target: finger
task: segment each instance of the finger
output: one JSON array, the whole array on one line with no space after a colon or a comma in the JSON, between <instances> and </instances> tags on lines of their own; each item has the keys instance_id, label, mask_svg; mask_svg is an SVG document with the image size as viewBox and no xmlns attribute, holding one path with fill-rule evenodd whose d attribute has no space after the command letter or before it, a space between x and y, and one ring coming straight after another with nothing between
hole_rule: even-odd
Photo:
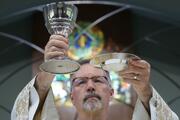
<instances>
[{"instance_id":1,"label":"finger","mask_svg":"<svg viewBox=\"0 0 180 120\"><path fill-rule=\"evenodd\" d=\"M150 64L144 60L131 60L130 59L129 64L140 68L150 68Z\"/></svg>"},{"instance_id":2,"label":"finger","mask_svg":"<svg viewBox=\"0 0 180 120\"><path fill-rule=\"evenodd\" d=\"M134 59L136 60L132 59L134 60L130 59L132 60L130 61L127 68L119 72L121 74L128 73L132 73L139 74L143 72L145 70L143 66L142 68L140 65L137 64L141 64L137 62L141 60L139 59ZM134 63L135 60L136 63Z\"/></svg>"},{"instance_id":3,"label":"finger","mask_svg":"<svg viewBox=\"0 0 180 120\"><path fill-rule=\"evenodd\" d=\"M140 75L137 75L133 73L129 73L121 75L120 75L123 79L123 77L131 79L140 80Z\"/></svg>"},{"instance_id":4,"label":"finger","mask_svg":"<svg viewBox=\"0 0 180 120\"><path fill-rule=\"evenodd\" d=\"M137 75L142 74L144 71L144 69L138 67L132 66L128 66L128 68L119 72L120 75L126 74L133 73Z\"/></svg>"},{"instance_id":5,"label":"finger","mask_svg":"<svg viewBox=\"0 0 180 120\"><path fill-rule=\"evenodd\" d=\"M132 84L139 84L140 82L140 80L135 80L134 78L126 76L124 76L122 77L125 82Z\"/></svg>"},{"instance_id":6,"label":"finger","mask_svg":"<svg viewBox=\"0 0 180 120\"><path fill-rule=\"evenodd\" d=\"M63 52L66 56L67 54L67 50L55 47L56 46L53 46L51 47L45 51L46 53L49 52L56 52L54 51L59 52Z\"/></svg>"},{"instance_id":7,"label":"finger","mask_svg":"<svg viewBox=\"0 0 180 120\"><path fill-rule=\"evenodd\" d=\"M48 52L45 57L45 60L47 60L60 57L64 57L66 55L62 52L55 51L53 52Z\"/></svg>"},{"instance_id":8,"label":"finger","mask_svg":"<svg viewBox=\"0 0 180 120\"><path fill-rule=\"evenodd\" d=\"M137 56L135 57L133 57L128 60L130 61L134 61L141 60L141 58Z\"/></svg>"},{"instance_id":9,"label":"finger","mask_svg":"<svg viewBox=\"0 0 180 120\"><path fill-rule=\"evenodd\" d=\"M51 35L50 38L50 40L55 39L57 40L66 42L68 44L69 43L68 39L67 39L61 35Z\"/></svg>"},{"instance_id":10,"label":"finger","mask_svg":"<svg viewBox=\"0 0 180 120\"><path fill-rule=\"evenodd\" d=\"M63 49L68 50L69 46L68 44L63 41L60 41L58 40L53 39L49 41L45 48L45 49L49 49L50 47L55 46L55 47Z\"/></svg>"},{"instance_id":11,"label":"finger","mask_svg":"<svg viewBox=\"0 0 180 120\"><path fill-rule=\"evenodd\" d=\"M121 76L127 75L134 76L139 76L143 73L137 72L131 72L127 71L129 72L125 72L118 74Z\"/></svg>"}]
</instances>

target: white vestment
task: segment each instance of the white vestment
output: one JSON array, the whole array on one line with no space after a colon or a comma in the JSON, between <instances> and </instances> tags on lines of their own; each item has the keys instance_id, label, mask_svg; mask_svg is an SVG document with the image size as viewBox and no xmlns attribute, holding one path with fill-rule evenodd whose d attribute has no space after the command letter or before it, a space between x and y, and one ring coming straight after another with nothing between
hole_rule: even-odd
<instances>
[{"instance_id":1,"label":"white vestment","mask_svg":"<svg viewBox=\"0 0 180 120\"><path fill-rule=\"evenodd\" d=\"M39 104L39 97L37 92L34 86L35 78L29 82L23 89L18 96L13 107L13 109L11 115L11 120L33 120L34 117ZM179 120L179 119L175 113L171 110L154 88L153 89L153 95L149 102L150 108L150 117L149 115L145 109L142 103L139 99L137 99L134 110L132 120ZM43 108L41 115L41 120L60 120L61 118L61 116L59 116L55 106L52 90L50 90L48 94L45 102Z\"/></svg>"}]
</instances>

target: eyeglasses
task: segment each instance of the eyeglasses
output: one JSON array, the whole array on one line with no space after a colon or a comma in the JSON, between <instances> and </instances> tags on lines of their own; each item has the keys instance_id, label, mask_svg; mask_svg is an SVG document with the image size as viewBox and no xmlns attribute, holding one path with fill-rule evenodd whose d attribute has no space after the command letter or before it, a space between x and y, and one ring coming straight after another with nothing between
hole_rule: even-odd
<instances>
[{"instance_id":1,"label":"eyeglasses","mask_svg":"<svg viewBox=\"0 0 180 120\"><path fill-rule=\"evenodd\" d=\"M72 79L72 86L75 87L82 86L86 85L89 79L91 79L94 83L98 85L99 84L108 84L108 78L105 76L95 76L90 78L88 77L79 77Z\"/></svg>"}]
</instances>

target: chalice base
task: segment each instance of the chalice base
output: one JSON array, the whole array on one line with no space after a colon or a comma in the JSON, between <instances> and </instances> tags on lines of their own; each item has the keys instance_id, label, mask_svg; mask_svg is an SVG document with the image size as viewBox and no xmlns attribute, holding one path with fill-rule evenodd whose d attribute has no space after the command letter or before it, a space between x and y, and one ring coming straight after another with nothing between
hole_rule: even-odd
<instances>
[{"instance_id":1,"label":"chalice base","mask_svg":"<svg viewBox=\"0 0 180 120\"><path fill-rule=\"evenodd\" d=\"M76 72L80 67L80 64L74 61L68 59L62 60L58 60L52 59L54 60L50 60L45 62L40 65L40 69L43 71L54 74L64 74Z\"/></svg>"}]
</instances>

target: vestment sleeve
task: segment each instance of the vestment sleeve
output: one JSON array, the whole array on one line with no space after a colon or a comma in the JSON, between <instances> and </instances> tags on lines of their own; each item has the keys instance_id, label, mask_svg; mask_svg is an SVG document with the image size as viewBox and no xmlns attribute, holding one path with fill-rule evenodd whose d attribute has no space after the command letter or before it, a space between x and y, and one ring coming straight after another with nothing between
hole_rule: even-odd
<instances>
[{"instance_id":1,"label":"vestment sleeve","mask_svg":"<svg viewBox=\"0 0 180 120\"><path fill-rule=\"evenodd\" d=\"M35 81L36 77L34 77L22 90L19 94L15 101L11 114L11 120L33 120L35 116L35 114L39 105L40 100L39 97L39 96L34 86ZM59 120L59 115L58 115L54 101L53 93L51 88L49 91L42 109L40 119L47 120Z\"/></svg>"},{"instance_id":2,"label":"vestment sleeve","mask_svg":"<svg viewBox=\"0 0 180 120\"><path fill-rule=\"evenodd\" d=\"M39 97L37 92L35 88L34 87L35 78L37 77L34 77L22 90L17 97L14 104L11 114L11 120L33 120L34 114L35 116L35 113L39 104Z\"/></svg>"},{"instance_id":3,"label":"vestment sleeve","mask_svg":"<svg viewBox=\"0 0 180 120\"><path fill-rule=\"evenodd\" d=\"M131 120L141 120L143 117L143 120L179 120L179 118L177 116L169 107L165 102L163 99L157 92L154 88L152 88L153 92L152 98L151 98L149 102L150 108L150 116L148 113L142 103L140 99L138 98L136 102L135 109L134 107L133 119Z\"/></svg>"}]
</instances>

